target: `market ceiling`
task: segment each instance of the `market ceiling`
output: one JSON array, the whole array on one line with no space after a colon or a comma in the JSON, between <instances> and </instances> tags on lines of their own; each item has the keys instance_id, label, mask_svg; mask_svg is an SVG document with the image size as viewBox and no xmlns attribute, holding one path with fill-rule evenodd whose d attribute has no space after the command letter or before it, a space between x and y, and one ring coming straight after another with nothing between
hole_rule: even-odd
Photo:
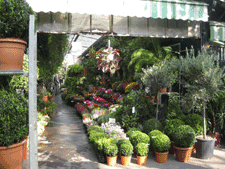
<instances>
[{"instance_id":1,"label":"market ceiling","mask_svg":"<svg viewBox=\"0 0 225 169\"><path fill-rule=\"evenodd\" d=\"M200 21L204 22L208 21L208 8L206 3L201 3L190 0L145 0L147 1L139 0L81 0L37 0L26 0L37 14L37 18L38 26L37 31L47 33L60 33L79 34L83 33L98 34L106 34L122 36L133 36L156 37L162 37L166 38L173 37L181 38L192 37L200 37Z\"/></svg>"}]
</instances>

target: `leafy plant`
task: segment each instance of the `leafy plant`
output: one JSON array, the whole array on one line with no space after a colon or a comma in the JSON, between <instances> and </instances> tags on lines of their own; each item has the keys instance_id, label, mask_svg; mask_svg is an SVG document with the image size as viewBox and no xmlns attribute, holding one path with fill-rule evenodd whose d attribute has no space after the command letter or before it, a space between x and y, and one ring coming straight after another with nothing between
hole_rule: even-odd
<instances>
[{"instance_id":1,"label":"leafy plant","mask_svg":"<svg viewBox=\"0 0 225 169\"><path fill-rule=\"evenodd\" d=\"M128 113L130 114L126 113L128 114L124 115L121 117L122 121L122 126L126 128L127 129L134 127L137 127L138 126L138 122L139 118L137 113L132 113L134 114Z\"/></svg>"},{"instance_id":2,"label":"leafy plant","mask_svg":"<svg viewBox=\"0 0 225 169\"><path fill-rule=\"evenodd\" d=\"M164 134L160 134L156 136L154 136L156 137L152 139L152 145L154 149L154 151L162 153L167 152L169 151L167 150L169 150L171 146L171 142L168 136Z\"/></svg>"},{"instance_id":3,"label":"leafy plant","mask_svg":"<svg viewBox=\"0 0 225 169\"><path fill-rule=\"evenodd\" d=\"M187 148L193 146L196 140L195 135L195 133L191 126L186 125L182 125L178 127L175 132L173 137L174 139L174 143L176 147L185 148Z\"/></svg>"},{"instance_id":4,"label":"leafy plant","mask_svg":"<svg viewBox=\"0 0 225 169\"><path fill-rule=\"evenodd\" d=\"M104 150L105 154L109 157L115 157L116 156L118 152L118 148L116 144L105 144L105 146Z\"/></svg>"},{"instance_id":5,"label":"leafy plant","mask_svg":"<svg viewBox=\"0 0 225 169\"><path fill-rule=\"evenodd\" d=\"M158 130L163 131L163 127L161 123L159 122L161 121L159 121L154 118L147 120L144 124L143 128L143 132L147 134L148 134L153 130Z\"/></svg>"},{"instance_id":6,"label":"leafy plant","mask_svg":"<svg viewBox=\"0 0 225 169\"><path fill-rule=\"evenodd\" d=\"M150 143L150 138L147 134L140 132L136 132L136 134L131 135L130 139L133 146L135 146L139 143L143 143L148 144Z\"/></svg>"},{"instance_id":7,"label":"leafy plant","mask_svg":"<svg viewBox=\"0 0 225 169\"><path fill-rule=\"evenodd\" d=\"M146 156L148 154L149 150L149 148L147 144L143 143L138 143L136 147L135 148L137 152L138 155L141 156Z\"/></svg>"},{"instance_id":8,"label":"leafy plant","mask_svg":"<svg viewBox=\"0 0 225 169\"><path fill-rule=\"evenodd\" d=\"M69 68L69 69L66 74L68 77L72 77L76 76L82 72L83 71L83 67L79 64L73 64L75 65L71 65Z\"/></svg>"},{"instance_id":9,"label":"leafy plant","mask_svg":"<svg viewBox=\"0 0 225 169\"><path fill-rule=\"evenodd\" d=\"M18 143L22 141L27 137L29 128L28 121L28 102L21 94L17 94L15 91L11 91L1 90L0 93L0 146L9 146L13 144L14 143Z\"/></svg>"},{"instance_id":10,"label":"leafy plant","mask_svg":"<svg viewBox=\"0 0 225 169\"><path fill-rule=\"evenodd\" d=\"M25 40L29 39L28 38L29 16L35 14L31 7L29 5L25 0L0 0L0 14L1 18L0 23L0 37L3 38L9 37L20 38Z\"/></svg>"},{"instance_id":11,"label":"leafy plant","mask_svg":"<svg viewBox=\"0 0 225 169\"><path fill-rule=\"evenodd\" d=\"M161 131L157 130L152 130L148 135L150 139L150 144L152 145L153 138L152 137L163 134Z\"/></svg>"},{"instance_id":12,"label":"leafy plant","mask_svg":"<svg viewBox=\"0 0 225 169\"><path fill-rule=\"evenodd\" d=\"M102 137L97 139L96 139L94 143L95 148L96 147L100 154L104 154L104 145L108 142L108 138L104 137Z\"/></svg>"},{"instance_id":13,"label":"leafy plant","mask_svg":"<svg viewBox=\"0 0 225 169\"><path fill-rule=\"evenodd\" d=\"M190 114L186 116L185 121L184 121L186 125L188 125L193 128L193 129L195 132L196 136L198 135L202 135L203 131L203 117L197 114Z\"/></svg>"},{"instance_id":14,"label":"leafy plant","mask_svg":"<svg viewBox=\"0 0 225 169\"><path fill-rule=\"evenodd\" d=\"M178 119L174 119L170 120L167 120L165 125L164 128L165 134L167 134L172 141L174 140L173 136L175 135L173 133L176 131L177 127L182 126L180 125L184 125L186 124L182 121Z\"/></svg>"},{"instance_id":15,"label":"leafy plant","mask_svg":"<svg viewBox=\"0 0 225 169\"><path fill-rule=\"evenodd\" d=\"M121 145L119 150L122 156L129 156L133 154L133 147L131 143L125 143L121 144Z\"/></svg>"},{"instance_id":16,"label":"leafy plant","mask_svg":"<svg viewBox=\"0 0 225 169\"><path fill-rule=\"evenodd\" d=\"M120 151L120 146L123 144L131 144L130 140L128 139L119 139L117 143L118 148Z\"/></svg>"},{"instance_id":17,"label":"leafy plant","mask_svg":"<svg viewBox=\"0 0 225 169\"><path fill-rule=\"evenodd\" d=\"M108 138L107 134L103 133L104 132L99 132L95 131L94 133L93 131L89 133L89 138L91 143L92 141L94 144L95 140L98 140L100 138Z\"/></svg>"},{"instance_id":18,"label":"leafy plant","mask_svg":"<svg viewBox=\"0 0 225 169\"><path fill-rule=\"evenodd\" d=\"M130 128L127 132L128 133L126 133L128 137L130 137L133 131L142 131L138 128L132 127L134 128Z\"/></svg>"},{"instance_id":19,"label":"leafy plant","mask_svg":"<svg viewBox=\"0 0 225 169\"><path fill-rule=\"evenodd\" d=\"M89 135L90 130L91 131L94 130L94 131L103 132L103 128L102 130L101 126L96 125L92 125L94 126L90 126L87 130Z\"/></svg>"}]
</instances>

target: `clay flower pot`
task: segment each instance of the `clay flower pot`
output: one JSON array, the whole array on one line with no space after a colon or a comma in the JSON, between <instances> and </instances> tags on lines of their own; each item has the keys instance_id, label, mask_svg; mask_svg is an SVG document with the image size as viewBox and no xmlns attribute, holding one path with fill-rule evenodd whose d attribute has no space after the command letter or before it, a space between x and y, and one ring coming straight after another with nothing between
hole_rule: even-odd
<instances>
[{"instance_id":1,"label":"clay flower pot","mask_svg":"<svg viewBox=\"0 0 225 169\"><path fill-rule=\"evenodd\" d=\"M107 158L107 165L110 166L115 166L117 161L117 156L111 157L106 156Z\"/></svg>"},{"instance_id":2,"label":"clay flower pot","mask_svg":"<svg viewBox=\"0 0 225 169\"><path fill-rule=\"evenodd\" d=\"M4 147L0 146L0 168L3 169L20 169L22 168L22 164L24 157L24 145L26 141L25 139L24 141L23 141L19 143L13 144L10 146L9 147L5 146Z\"/></svg>"},{"instance_id":3,"label":"clay flower pot","mask_svg":"<svg viewBox=\"0 0 225 169\"><path fill-rule=\"evenodd\" d=\"M167 91L167 87L163 88L161 88L158 90L162 93L166 93Z\"/></svg>"},{"instance_id":4,"label":"clay flower pot","mask_svg":"<svg viewBox=\"0 0 225 169\"><path fill-rule=\"evenodd\" d=\"M192 147L184 148L176 147L174 144L174 147L176 155L176 160L180 162L189 162L190 160L190 158L192 153L193 145Z\"/></svg>"},{"instance_id":5,"label":"clay flower pot","mask_svg":"<svg viewBox=\"0 0 225 169\"><path fill-rule=\"evenodd\" d=\"M146 156L137 156L137 161L138 165L146 165L146 163L148 155Z\"/></svg>"},{"instance_id":6,"label":"clay flower pot","mask_svg":"<svg viewBox=\"0 0 225 169\"><path fill-rule=\"evenodd\" d=\"M131 160L131 156L121 156L121 161L122 165L126 166L130 164Z\"/></svg>"},{"instance_id":7,"label":"clay flower pot","mask_svg":"<svg viewBox=\"0 0 225 169\"><path fill-rule=\"evenodd\" d=\"M49 96L45 95L43 96L41 101L43 101L47 102L48 97Z\"/></svg>"},{"instance_id":8,"label":"clay flower pot","mask_svg":"<svg viewBox=\"0 0 225 169\"><path fill-rule=\"evenodd\" d=\"M155 152L155 158L156 162L161 163L166 163L168 158L168 154L169 152L162 153L158 152Z\"/></svg>"},{"instance_id":9,"label":"clay flower pot","mask_svg":"<svg viewBox=\"0 0 225 169\"><path fill-rule=\"evenodd\" d=\"M24 144L24 151L23 160L26 160L27 156L27 147L28 135L27 137Z\"/></svg>"},{"instance_id":10,"label":"clay flower pot","mask_svg":"<svg viewBox=\"0 0 225 169\"><path fill-rule=\"evenodd\" d=\"M24 41L20 39L14 38L1 38L0 41L0 70L18 70L22 71L23 69L23 59L25 47L27 43Z\"/></svg>"}]
</instances>

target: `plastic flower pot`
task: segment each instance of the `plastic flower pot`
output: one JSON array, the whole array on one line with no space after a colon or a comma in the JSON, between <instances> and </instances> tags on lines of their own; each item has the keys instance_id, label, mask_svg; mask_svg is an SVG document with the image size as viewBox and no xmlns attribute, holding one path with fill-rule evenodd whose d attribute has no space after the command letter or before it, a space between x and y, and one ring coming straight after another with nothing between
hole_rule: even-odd
<instances>
[{"instance_id":1,"label":"plastic flower pot","mask_svg":"<svg viewBox=\"0 0 225 169\"><path fill-rule=\"evenodd\" d=\"M190 158L192 153L193 145L192 147L184 148L176 147L174 144L174 147L176 155L176 160L180 162L189 162L190 160Z\"/></svg>"},{"instance_id":2,"label":"plastic flower pot","mask_svg":"<svg viewBox=\"0 0 225 169\"><path fill-rule=\"evenodd\" d=\"M137 161L138 165L146 165L146 163L148 155L144 156L138 156L137 154Z\"/></svg>"},{"instance_id":3,"label":"plastic flower pot","mask_svg":"<svg viewBox=\"0 0 225 169\"><path fill-rule=\"evenodd\" d=\"M117 161L117 156L111 157L106 156L107 158L107 165L110 166L115 166Z\"/></svg>"},{"instance_id":4,"label":"plastic flower pot","mask_svg":"<svg viewBox=\"0 0 225 169\"><path fill-rule=\"evenodd\" d=\"M197 142L198 140L197 144L198 143L196 147L196 157L202 159L210 159L214 156L213 155L215 144L215 142L217 139L213 137L209 136L206 137L209 139L203 139L203 136L201 135L197 136L196 137Z\"/></svg>"},{"instance_id":5,"label":"plastic flower pot","mask_svg":"<svg viewBox=\"0 0 225 169\"><path fill-rule=\"evenodd\" d=\"M130 164L131 160L131 156L121 156L121 161L122 165L127 166Z\"/></svg>"},{"instance_id":6,"label":"plastic flower pot","mask_svg":"<svg viewBox=\"0 0 225 169\"><path fill-rule=\"evenodd\" d=\"M168 158L168 154L169 152L162 153L158 152L155 152L155 158L156 162L161 163L166 163Z\"/></svg>"}]
</instances>

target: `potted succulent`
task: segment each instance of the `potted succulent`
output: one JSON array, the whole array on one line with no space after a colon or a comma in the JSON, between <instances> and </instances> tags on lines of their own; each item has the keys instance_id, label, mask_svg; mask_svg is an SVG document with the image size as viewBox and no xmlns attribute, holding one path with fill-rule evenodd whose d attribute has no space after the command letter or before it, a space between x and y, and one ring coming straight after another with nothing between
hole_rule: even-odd
<instances>
[{"instance_id":1,"label":"potted succulent","mask_svg":"<svg viewBox=\"0 0 225 169\"><path fill-rule=\"evenodd\" d=\"M183 81L182 82L187 91L185 95L182 97L184 105L189 105L189 110L193 109L194 106L197 109L202 113L203 117L203 130L202 135L196 136L198 143L199 147L196 147L196 157L204 159L212 158L216 139L213 137L206 135L206 122L205 111L207 102L211 99L214 99L216 94L220 92L220 86L223 85L222 79L224 76L224 70L219 67L219 61L215 66L214 58L214 54L209 54L204 47L196 58L194 55L194 51L191 51L191 54L187 53L187 55L185 58L181 57L181 68L182 72L181 73L183 77Z\"/></svg>"},{"instance_id":2,"label":"potted succulent","mask_svg":"<svg viewBox=\"0 0 225 169\"><path fill-rule=\"evenodd\" d=\"M152 137L152 145L155 151L155 158L156 162L162 163L166 163L167 161L169 151L171 144L170 140L168 136L164 134L159 134L156 136Z\"/></svg>"},{"instance_id":3,"label":"potted succulent","mask_svg":"<svg viewBox=\"0 0 225 169\"><path fill-rule=\"evenodd\" d=\"M118 148L116 144L108 143L109 144L105 144L104 151L106 155L107 160L107 164L108 166L112 166L116 165L118 150Z\"/></svg>"},{"instance_id":4,"label":"potted succulent","mask_svg":"<svg viewBox=\"0 0 225 169\"><path fill-rule=\"evenodd\" d=\"M164 133L160 132L162 131L156 130L152 130L148 135L150 139L150 151L153 151L153 156L155 156L155 152L153 146L152 145L153 137Z\"/></svg>"},{"instance_id":5,"label":"potted succulent","mask_svg":"<svg viewBox=\"0 0 225 169\"><path fill-rule=\"evenodd\" d=\"M174 119L168 120L168 118L165 122L165 124L164 131L167 136L168 134L169 139L170 137L171 142L171 146L169 152L170 154L174 154L175 153L174 150L174 137L173 139L174 134L173 133L175 132L176 128L180 126L185 124L184 122L178 119Z\"/></svg>"},{"instance_id":6,"label":"potted succulent","mask_svg":"<svg viewBox=\"0 0 225 169\"><path fill-rule=\"evenodd\" d=\"M25 0L1 0L0 3L0 14L1 18L0 31L0 70L18 70L22 71L23 65L23 57L25 49L26 44L28 44L23 40L27 40L28 33L29 27L29 16L34 14L33 10L32 9Z\"/></svg>"},{"instance_id":7,"label":"potted succulent","mask_svg":"<svg viewBox=\"0 0 225 169\"><path fill-rule=\"evenodd\" d=\"M17 92L11 91L1 90L0 93L0 122L1 126L0 143L0 168L22 168L22 162L24 158L24 150L26 139L28 135L29 131L28 116L28 101L20 94L15 93Z\"/></svg>"},{"instance_id":8,"label":"potted succulent","mask_svg":"<svg viewBox=\"0 0 225 169\"><path fill-rule=\"evenodd\" d=\"M190 160L191 155L193 147L194 144L196 140L195 136L195 132L194 131L190 126L186 125L180 125L176 130L173 137L174 139L174 145L176 157L176 160L180 162L189 162Z\"/></svg>"},{"instance_id":9,"label":"potted succulent","mask_svg":"<svg viewBox=\"0 0 225 169\"><path fill-rule=\"evenodd\" d=\"M121 161L122 165L126 165L125 166L129 165L131 160L131 156L133 153L133 147L131 143L123 143L122 145L121 143L119 150L121 154Z\"/></svg>"},{"instance_id":10,"label":"potted succulent","mask_svg":"<svg viewBox=\"0 0 225 169\"><path fill-rule=\"evenodd\" d=\"M146 165L147 158L149 150L148 144L142 143L138 143L136 147L135 146L137 153L137 161L138 165Z\"/></svg>"}]
</instances>

